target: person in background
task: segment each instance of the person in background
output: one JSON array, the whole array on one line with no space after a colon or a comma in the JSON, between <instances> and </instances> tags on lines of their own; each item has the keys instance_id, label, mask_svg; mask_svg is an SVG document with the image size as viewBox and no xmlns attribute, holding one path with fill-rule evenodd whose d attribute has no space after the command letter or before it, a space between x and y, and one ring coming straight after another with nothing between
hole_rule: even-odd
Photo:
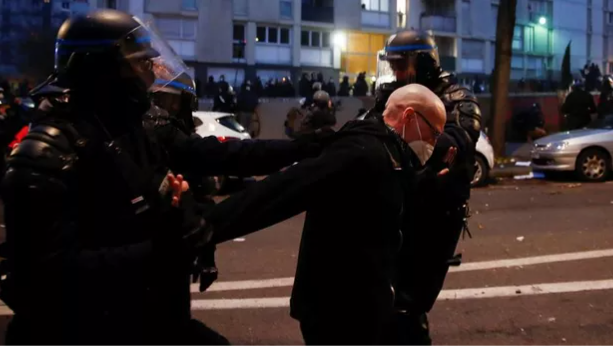
<instances>
[{"instance_id":1,"label":"person in background","mask_svg":"<svg viewBox=\"0 0 613 347\"><path fill-rule=\"evenodd\" d=\"M613 114L613 75L606 75L603 79L600 94L600 98L598 106L598 118L601 119L608 115Z\"/></svg>"},{"instance_id":2,"label":"person in background","mask_svg":"<svg viewBox=\"0 0 613 347\"><path fill-rule=\"evenodd\" d=\"M335 116L335 112L333 107L331 98L327 92L321 90L314 93L312 104L307 109L307 114L301 124L300 133L309 133L324 129L329 130L336 125L337 121Z\"/></svg>"},{"instance_id":3,"label":"person in background","mask_svg":"<svg viewBox=\"0 0 613 347\"><path fill-rule=\"evenodd\" d=\"M238 120L241 125L252 135L250 130L252 118L259 103L258 97L256 93L253 89L250 81L248 80L246 83L245 88L238 96L237 108L238 112Z\"/></svg>"},{"instance_id":4,"label":"person in background","mask_svg":"<svg viewBox=\"0 0 613 347\"><path fill-rule=\"evenodd\" d=\"M585 90L585 85L580 81L576 81L571 88L571 91L566 98L562 107L562 113L565 119L566 126L567 130L572 130L582 128L590 123L593 114L600 113L601 109L596 109L594 98L589 92Z\"/></svg>"},{"instance_id":5,"label":"person in background","mask_svg":"<svg viewBox=\"0 0 613 347\"><path fill-rule=\"evenodd\" d=\"M349 97L350 95L351 87L349 82L349 78L348 76L344 76L341 83L340 84L338 92L338 96L341 97Z\"/></svg>"},{"instance_id":6,"label":"person in background","mask_svg":"<svg viewBox=\"0 0 613 347\"><path fill-rule=\"evenodd\" d=\"M254 88L256 93L260 98L264 96L264 87L261 78L258 76L257 75Z\"/></svg>"},{"instance_id":7,"label":"person in background","mask_svg":"<svg viewBox=\"0 0 613 347\"><path fill-rule=\"evenodd\" d=\"M336 97L337 95L337 91L335 83L333 77L330 77L328 82L325 86L324 90L332 97Z\"/></svg>"},{"instance_id":8,"label":"person in background","mask_svg":"<svg viewBox=\"0 0 613 347\"><path fill-rule=\"evenodd\" d=\"M311 84L308 78L308 77L307 73L303 73L299 82L299 96L305 98L309 95L311 87Z\"/></svg>"},{"instance_id":9,"label":"person in background","mask_svg":"<svg viewBox=\"0 0 613 347\"><path fill-rule=\"evenodd\" d=\"M362 97L366 96L369 88L368 87L366 80L365 72L361 72L358 76L355 83L353 88L354 90L353 96L358 97Z\"/></svg>"},{"instance_id":10,"label":"person in background","mask_svg":"<svg viewBox=\"0 0 613 347\"><path fill-rule=\"evenodd\" d=\"M218 91L217 83L215 81L213 76L208 76L208 81L205 87L205 96L208 98L213 98L217 95Z\"/></svg>"}]
</instances>

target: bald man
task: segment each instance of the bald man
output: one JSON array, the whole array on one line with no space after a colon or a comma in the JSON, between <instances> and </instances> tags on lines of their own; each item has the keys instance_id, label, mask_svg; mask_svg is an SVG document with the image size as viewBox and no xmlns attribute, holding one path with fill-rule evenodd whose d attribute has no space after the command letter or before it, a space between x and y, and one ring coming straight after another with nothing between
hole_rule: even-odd
<instances>
[{"instance_id":1,"label":"bald man","mask_svg":"<svg viewBox=\"0 0 613 347\"><path fill-rule=\"evenodd\" d=\"M247 190L220 203L206 219L214 228L213 241L219 243L263 229L305 211L306 215L291 302L291 316L299 321L305 342L309 344L324 344L375 345L383 342L392 317L394 306L393 278L395 257L402 244L401 227L403 208L411 177L415 176L414 167L426 160L445 122L445 110L440 99L426 88L418 85L410 85L396 91L390 99L385 117L347 123L334 137L319 157L303 161L252 186Z\"/></svg>"}]
</instances>

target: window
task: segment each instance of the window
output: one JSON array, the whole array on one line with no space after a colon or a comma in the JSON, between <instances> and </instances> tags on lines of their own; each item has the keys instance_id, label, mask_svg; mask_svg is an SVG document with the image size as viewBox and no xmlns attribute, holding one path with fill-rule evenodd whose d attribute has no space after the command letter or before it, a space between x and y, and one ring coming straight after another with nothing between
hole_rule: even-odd
<instances>
[{"instance_id":1,"label":"window","mask_svg":"<svg viewBox=\"0 0 613 347\"><path fill-rule=\"evenodd\" d=\"M283 44L290 44L290 30L287 28L281 28L280 33L280 43Z\"/></svg>"},{"instance_id":2,"label":"window","mask_svg":"<svg viewBox=\"0 0 613 347\"><path fill-rule=\"evenodd\" d=\"M523 50L524 45L523 44L523 36L524 38L523 32L523 28L520 26L516 26L514 29L512 48L514 50Z\"/></svg>"},{"instance_id":3,"label":"window","mask_svg":"<svg viewBox=\"0 0 613 347\"><path fill-rule=\"evenodd\" d=\"M170 39L196 40L196 30L197 20L186 19L168 18L159 18L155 21L163 37Z\"/></svg>"},{"instance_id":4,"label":"window","mask_svg":"<svg viewBox=\"0 0 613 347\"><path fill-rule=\"evenodd\" d=\"M199 1L195 0L182 0L182 8L183 10L194 11L198 10L197 2Z\"/></svg>"},{"instance_id":5,"label":"window","mask_svg":"<svg viewBox=\"0 0 613 347\"><path fill-rule=\"evenodd\" d=\"M529 11L533 13L540 14L547 14L548 12L547 6L547 2L540 0L530 0L528 6Z\"/></svg>"},{"instance_id":6,"label":"window","mask_svg":"<svg viewBox=\"0 0 613 347\"><path fill-rule=\"evenodd\" d=\"M278 41L278 30L277 28L269 27L268 30L268 42L275 43L279 42Z\"/></svg>"},{"instance_id":7,"label":"window","mask_svg":"<svg viewBox=\"0 0 613 347\"><path fill-rule=\"evenodd\" d=\"M315 32L311 32L311 41L310 45L315 47L319 47L320 45L320 32L313 31Z\"/></svg>"},{"instance_id":8,"label":"window","mask_svg":"<svg viewBox=\"0 0 613 347\"><path fill-rule=\"evenodd\" d=\"M112 9L117 9L117 7L116 0L107 0L107 8Z\"/></svg>"},{"instance_id":9,"label":"window","mask_svg":"<svg viewBox=\"0 0 613 347\"><path fill-rule=\"evenodd\" d=\"M512 56L511 61L511 68L514 69L523 69L524 67L524 60L523 56Z\"/></svg>"},{"instance_id":10,"label":"window","mask_svg":"<svg viewBox=\"0 0 613 347\"><path fill-rule=\"evenodd\" d=\"M293 15L292 2L291 0L281 0L280 3L280 14L281 18L292 19L293 19Z\"/></svg>"},{"instance_id":11,"label":"window","mask_svg":"<svg viewBox=\"0 0 613 347\"><path fill-rule=\"evenodd\" d=\"M330 48L330 33L328 32L313 31L303 30L301 36L301 45L309 47L317 47Z\"/></svg>"},{"instance_id":12,"label":"window","mask_svg":"<svg viewBox=\"0 0 613 347\"><path fill-rule=\"evenodd\" d=\"M66 10L70 9L70 3L68 2L62 2L61 7L63 8L61 9L66 9Z\"/></svg>"},{"instance_id":13,"label":"window","mask_svg":"<svg viewBox=\"0 0 613 347\"><path fill-rule=\"evenodd\" d=\"M607 23L609 25L613 25L613 12L608 12L606 13Z\"/></svg>"},{"instance_id":14,"label":"window","mask_svg":"<svg viewBox=\"0 0 613 347\"><path fill-rule=\"evenodd\" d=\"M369 11L388 12L389 12L389 0L362 0L362 9Z\"/></svg>"},{"instance_id":15,"label":"window","mask_svg":"<svg viewBox=\"0 0 613 347\"><path fill-rule=\"evenodd\" d=\"M233 40L238 41L245 41L245 29L244 25L239 24L235 24L233 28Z\"/></svg>"},{"instance_id":16,"label":"window","mask_svg":"<svg viewBox=\"0 0 613 347\"><path fill-rule=\"evenodd\" d=\"M259 42L266 42L266 27L257 27L256 36L256 41Z\"/></svg>"},{"instance_id":17,"label":"window","mask_svg":"<svg viewBox=\"0 0 613 347\"><path fill-rule=\"evenodd\" d=\"M245 35L245 26L242 24L235 24L233 27L233 60L236 62L243 62L245 58L245 48L246 44Z\"/></svg>"},{"instance_id":18,"label":"window","mask_svg":"<svg viewBox=\"0 0 613 347\"><path fill-rule=\"evenodd\" d=\"M308 31L302 31L301 34L301 45L304 46L309 46L310 44L310 32Z\"/></svg>"},{"instance_id":19,"label":"window","mask_svg":"<svg viewBox=\"0 0 613 347\"><path fill-rule=\"evenodd\" d=\"M290 44L290 28L271 27L263 26L258 26L256 32L256 41L260 43L281 44Z\"/></svg>"}]
</instances>

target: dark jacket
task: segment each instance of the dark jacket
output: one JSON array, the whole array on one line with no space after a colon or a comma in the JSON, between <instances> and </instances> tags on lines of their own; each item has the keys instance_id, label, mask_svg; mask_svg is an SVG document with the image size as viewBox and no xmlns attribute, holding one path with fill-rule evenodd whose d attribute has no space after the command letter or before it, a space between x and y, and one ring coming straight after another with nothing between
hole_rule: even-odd
<instances>
[{"instance_id":1,"label":"dark jacket","mask_svg":"<svg viewBox=\"0 0 613 347\"><path fill-rule=\"evenodd\" d=\"M335 115L334 110L328 108L312 107L308 112L306 116L301 125L300 132L308 132L313 131L324 128L330 128L335 126L337 122Z\"/></svg>"},{"instance_id":2,"label":"dark jacket","mask_svg":"<svg viewBox=\"0 0 613 347\"><path fill-rule=\"evenodd\" d=\"M254 90L248 90L246 89L240 93L238 97L237 105L238 111L244 112L253 113L259 104L259 100L258 96Z\"/></svg>"},{"instance_id":3,"label":"dark jacket","mask_svg":"<svg viewBox=\"0 0 613 347\"><path fill-rule=\"evenodd\" d=\"M330 144L319 157L303 161L254 185L247 190L220 203L206 219L215 226L214 242L223 242L268 227L307 210L291 302L291 316L299 320L326 322L334 326L347 344L364 344L379 343L383 326L393 307L392 275L395 255L401 243L399 229L404 193L404 170L395 170L394 162L400 162L399 155L401 151L398 140L380 120L350 122L337 133Z\"/></svg>"},{"instance_id":4,"label":"dark jacket","mask_svg":"<svg viewBox=\"0 0 613 347\"><path fill-rule=\"evenodd\" d=\"M3 284L3 298L16 313L21 325L40 331L40 335L30 335L34 344L53 343L147 344L181 342L183 329L190 323L189 276L194 253L181 237L199 225L204 211L186 194L182 198L185 209L177 211L169 207L169 201L162 199L159 191L170 167L175 173L188 172L204 176L221 174L252 175L272 172L303 158L308 146L286 141L221 143L215 138L189 137L169 124L159 124L154 135L137 122L129 126L114 139L119 151L108 151L100 131L88 123L63 114L52 114L36 125L10 158L8 172L2 187L9 249L10 279L8 286ZM77 137L66 124L65 118L74 119ZM135 192L143 196L148 208L135 199ZM123 153L120 161L115 153Z\"/></svg>"},{"instance_id":5,"label":"dark jacket","mask_svg":"<svg viewBox=\"0 0 613 347\"><path fill-rule=\"evenodd\" d=\"M596 106L594 101L594 97L588 92L584 90L578 89L572 91L567 97L562 108L562 112L567 118L567 126L569 126L573 129L580 128L587 125L591 122L591 115L597 112ZM599 114L604 111L602 105L606 104L601 101L598 107Z\"/></svg>"}]
</instances>

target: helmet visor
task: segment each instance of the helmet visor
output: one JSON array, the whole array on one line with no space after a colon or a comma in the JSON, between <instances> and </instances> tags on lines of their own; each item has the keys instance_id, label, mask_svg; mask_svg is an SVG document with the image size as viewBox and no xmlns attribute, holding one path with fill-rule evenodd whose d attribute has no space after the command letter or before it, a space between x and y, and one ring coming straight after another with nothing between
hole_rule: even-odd
<instances>
[{"instance_id":1,"label":"helmet visor","mask_svg":"<svg viewBox=\"0 0 613 347\"><path fill-rule=\"evenodd\" d=\"M147 88L151 88L156 80L167 81L156 84L156 86L162 87L169 83L186 70L186 66L182 60L150 24L145 24L136 17L132 17L141 25L118 40L110 40L98 39L94 40L78 39L72 40L58 39L56 43L55 68L58 72L74 63L78 64L79 60L96 59L87 57L109 54L119 54L121 59L131 67L130 71L123 71L124 77L136 77L142 80Z\"/></svg>"},{"instance_id":2,"label":"helmet visor","mask_svg":"<svg viewBox=\"0 0 613 347\"><path fill-rule=\"evenodd\" d=\"M388 62L390 68L393 72L394 80L404 81L407 83L419 83L418 78L418 73L432 70L435 67L439 65L439 56L437 46L425 45L392 46L386 47L385 51L380 56L379 60Z\"/></svg>"}]
</instances>

